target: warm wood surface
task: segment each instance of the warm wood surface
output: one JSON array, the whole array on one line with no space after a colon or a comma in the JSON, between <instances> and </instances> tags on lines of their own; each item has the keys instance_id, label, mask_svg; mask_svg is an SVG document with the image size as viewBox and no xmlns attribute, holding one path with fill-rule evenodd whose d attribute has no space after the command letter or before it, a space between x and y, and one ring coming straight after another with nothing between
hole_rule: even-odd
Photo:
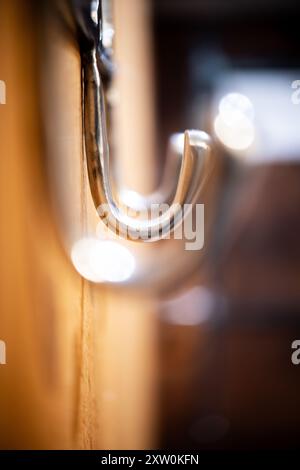
<instances>
[{"instance_id":1,"label":"warm wood surface","mask_svg":"<svg viewBox=\"0 0 300 470\"><path fill-rule=\"evenodd\" d=\"M1 261L0 294L0 338L7 344L7 365L0 366L0 448L142 448L154 446L155 410L155 341L156 331L152 303L143 296L103 288L83 280L75 271L68 257L71 241L94 224L95 216L87 184L82 153L80 99L80 62L76 45L54 24L43 34L51 36L51 48L43 58L49 86L41 102L37 70L38 62L37 19L29 7L29 2L3 1L0 5L0 78L7 83L7 104L0 107L0 210L1 224L0 239ZM52 118L46 134L42 126L46 108Z\"/></svg>"}]
</instances>

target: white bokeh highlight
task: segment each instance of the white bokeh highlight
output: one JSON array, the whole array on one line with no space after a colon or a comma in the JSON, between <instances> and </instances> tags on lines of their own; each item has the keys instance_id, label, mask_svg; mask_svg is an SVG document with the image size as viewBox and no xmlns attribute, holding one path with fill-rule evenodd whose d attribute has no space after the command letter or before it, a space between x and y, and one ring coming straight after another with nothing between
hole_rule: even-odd
<instances>
[{"instance_id":1,"label":"white bokeh highlight","mask_svg":"<svg viewBox=\"0 0 300 470\"><path fill-rule=\"evenodd\" d=\"M85 237L75 242L71 251L71 259L74 266L78 273L87 280L98 283L103 282L107 282L118 283L126 281L131 277L135 269L135 260L131 252L125 247L115 241L103 240L93 237Z\"/></svg>"}]
</instances>

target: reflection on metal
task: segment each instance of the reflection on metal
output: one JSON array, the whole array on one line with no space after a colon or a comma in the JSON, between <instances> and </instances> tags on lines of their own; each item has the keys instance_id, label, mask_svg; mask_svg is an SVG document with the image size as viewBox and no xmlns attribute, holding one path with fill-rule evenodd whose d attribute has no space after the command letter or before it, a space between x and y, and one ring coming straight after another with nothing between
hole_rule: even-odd
<instances>
[{"instance_id":1,"label":"reflection on metal","mask_svg":"<svg viewBox=\"0 0 300 470\"><path fill-rule=\"evenodd\" d=\"M192 205L196 203L200 191L206 164L210 154L210 137L203 132L193 130L185 132L183 154L178 182L174 197L168 209L160 215L150 219L146 218L138 210L135 216L131 216L133 207L123 206L117 202L117 198L113 193L110 178L109 151L104 81L112 75L113 65L111 61L111 47L104 43L104 25L101 2L91 2L89 9L86 2L76 1L75 6L75 15L81 41L81 47L84 81L84 124L86 155L89 179L92 196L100 217L105 218L106 222L111 229L126 238L134 240L154 241L165 237L183 222L183 205ZM153 202L153 198L148 199L138 195L139 206L148 207ZM164 194L165 190L159 190L158 194ZM98 8L97 15L94 8ZM101 211L104 206L106 211Z\"/></svg>"},{"instance_id":2,"label":"reflection on metal","mask_svg":"<svg viewBox=\"0 0 300 470\"><path fill-rule=\"evenodd\" d=\"M74 266L81 276L93 282L104 282L119 283L128 280L133 274L135 267L135 259L128 249L115 241L103 240L93 237L87 237L79 240L72 246L71 258Z\"/></svg>"}]
</instances>

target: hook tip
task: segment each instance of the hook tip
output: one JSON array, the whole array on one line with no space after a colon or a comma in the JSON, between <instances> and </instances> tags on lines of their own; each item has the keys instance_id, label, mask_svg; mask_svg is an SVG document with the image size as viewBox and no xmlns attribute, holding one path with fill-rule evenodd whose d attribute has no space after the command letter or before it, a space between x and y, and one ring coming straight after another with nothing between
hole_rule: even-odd
<instances>
[{"instance_id":1,"label":"hook tip","mask_svg":"<svg viewBox=\"0 0 300 470\"><path fill-rule=\"evenodd\" d=\"M211 138L206 132L198 130L186 130L184 134L185 136L185 144L191 145L194 146L203 146L203 143L206 143L207 145L211 145Z\"/></svg>"}]
</instances>

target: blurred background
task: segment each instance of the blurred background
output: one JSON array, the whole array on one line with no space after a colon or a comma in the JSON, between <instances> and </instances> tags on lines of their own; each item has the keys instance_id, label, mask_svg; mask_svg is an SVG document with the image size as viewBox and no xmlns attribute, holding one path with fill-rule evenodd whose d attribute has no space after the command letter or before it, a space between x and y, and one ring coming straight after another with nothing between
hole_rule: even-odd
<instances>
[{"instance_id":1,"label":"blurred background","mask_svg":"<svg viewBox=\"0 0 300 470\"><path fill-rule=\"evenodd\" d=\"M0 212L1 216L0 337L6 344L6 364L0 365L0 448L143 449L147 448L192 449L295 448L299 441L300 407L300 367L291 362L293 340L300 339L300 166L300 93L299 2L290 0L125 0L103 1L107 45L117 69L106 85L106 98L110 109L109 128L115 179L124 196L134 205L141 195L154 194L162 178L167 154L175 159L181 148L179 133L187 129L202 129L213 137L213 164L199 202L205 203L205 245L199 252L187 252L182 241L168 240L143 245L117 239L102 228L91 198L86 169L82 121L82 78L80 44L72 13L79 2L67 1L0 0L0 78L5 84L6 102L0 105Z\"/></svg>"}]
</instances>

